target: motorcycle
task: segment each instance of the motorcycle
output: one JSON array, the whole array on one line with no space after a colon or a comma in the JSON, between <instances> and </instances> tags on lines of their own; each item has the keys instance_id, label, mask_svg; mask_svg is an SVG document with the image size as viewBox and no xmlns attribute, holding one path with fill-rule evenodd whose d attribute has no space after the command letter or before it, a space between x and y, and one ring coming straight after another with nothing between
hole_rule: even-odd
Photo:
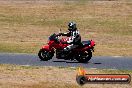
<instances>
[{"instance_id":1,"label":"motorcycle","mask_svg":"<svg viewBox=\"0 0 132 88\"><path fill-rule=\"evenodd\" d=\"M39 51L38 55L40 59L40 60L44 61L48 61L48 60L52 59L52 58L56 53L56 58L59 59L72 60L76 60L81 63L86 63L90 60L92 56L92 52L94 52L94 50L95 42L93 40L83 41L81 43L78 47L67 52L63 52L63 49L69 45L70 44L64 44L63 42L67 41L69 38L65 38L59 39L58 35L54 33L55 34L52 34L49 38L49 40L48 45L43 45L41 49Z\"/></svg>"}]
</instances>

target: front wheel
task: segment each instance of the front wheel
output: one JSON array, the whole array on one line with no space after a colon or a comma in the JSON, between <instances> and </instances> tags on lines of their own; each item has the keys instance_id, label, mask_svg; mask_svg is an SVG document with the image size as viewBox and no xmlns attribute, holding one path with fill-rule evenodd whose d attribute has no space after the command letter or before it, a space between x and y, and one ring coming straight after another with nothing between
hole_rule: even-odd
<instances>
[{"instance_id":1,"label":"front wheel","mask_svg":"<svg viewBox=\"0 0 132 88\"><path fill-rule=\"evenodd\" d=\"M92 52L90 51L85 51L85 52L78 54L78 55L76 59L78 62L82 63L86 63L90 60L92 56Z\"/></svg>"},{"instance_id":2,"label":"front wheel","mask_svg":"<svg viewBox=\"0 0 132 88\"><path fill-rule=\"evenodd\" d=\"M40 59L40 60L44 61L48 61L48 60L52 59L53 55L54 54L46 50L40 49L39 53L38 54L38 55Z\"/></svg>"}]
</instances>

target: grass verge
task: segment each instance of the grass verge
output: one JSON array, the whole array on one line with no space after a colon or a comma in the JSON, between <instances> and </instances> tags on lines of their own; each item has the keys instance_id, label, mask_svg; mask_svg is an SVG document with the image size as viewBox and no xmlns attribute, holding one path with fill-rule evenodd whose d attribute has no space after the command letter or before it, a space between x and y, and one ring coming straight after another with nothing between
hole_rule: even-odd
<instances>
[{"instance_id":1,"label":"grass verge","mask_svg":"<svg viewBox=\"0 0 132 88\"><path fill-rule=\"evenodd\" d=\"M83 86L79 86L76 82L75 78L77 73L77 69L79 68L63 67L46 67L30 66L26 66L8 65L0 64L0 87L5 88L9 87L12 88L54 88L52 87L57 88L83 88L81 87L86 88L112 88L110 87L119 88L130 88L132 87L132 83L128 84L87 84ZM93 69L85 68L88 74L128 74L132 75L132 71L130 70L119 70L101 69Z\"/></svg>"},{"instance_id":2,"label":"grass verge","mask_svg":"<svg viewBox=\"0 0 132 88\"><path fill-rule=\"evenodd\" d=\"M15 0L7 0L5 1L0 1L0 52L5 52L34 53L38 53L38 51L41 46L42 43L46 44L49 35L53 33L57 33L60 28L62 28L64 33L67 29L67 23L72 20L77 22L78 28L82 36L82 40L86 40L91 39L95 40L96 44L95 50L96 48L97 52L95 52L96 57L97 56L108 56L108 55L112 56L116 55L121 56L131 56L132 54L132 46L131 48L132 42L132 16L131 12L132 4L130 0L125 0L117 1L119 0L111 1L94 1L88 0L67 1L63 0L55 1L45 1L41 0L37 1L32 0L28 1L24 0L25 1ZM35 44L35 46L32 45Z\"/></svg>"}]
</instances>

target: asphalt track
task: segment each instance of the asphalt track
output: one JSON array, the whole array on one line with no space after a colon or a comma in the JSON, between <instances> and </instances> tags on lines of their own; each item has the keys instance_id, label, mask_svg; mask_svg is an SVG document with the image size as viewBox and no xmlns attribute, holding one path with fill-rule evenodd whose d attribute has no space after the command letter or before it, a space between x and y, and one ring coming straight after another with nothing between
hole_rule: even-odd
<instances>
[{"instance_id":1,"label":"asphalt track","mask_svg":"<svg viewBox=\"0 0 132 88\"><path fill-rule=\"evenodd\" d=\"M0 64L14 64L18 65L31 66L55 66L70 67L75 67L82 66L86 68L91 68L106 69L117 69L128 70L132 70L132 57L128 57L112 56L114 57L110 56L96 56L92 57L92 58L89 62L84 64L85 63L79 63L76 61L71 61L67 60L57 59L54 57L52 57L54 58L48 61L40 61L37 55L33 54L20 54L4 53L0 53Z\"/></svg>"}]
</instances>

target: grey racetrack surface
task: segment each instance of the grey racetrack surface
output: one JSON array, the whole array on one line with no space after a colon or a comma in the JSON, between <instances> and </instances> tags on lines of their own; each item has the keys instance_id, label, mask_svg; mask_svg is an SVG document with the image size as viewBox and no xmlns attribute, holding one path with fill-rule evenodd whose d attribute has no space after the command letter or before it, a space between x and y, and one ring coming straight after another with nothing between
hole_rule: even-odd
<instances>
[{"instance_id":1,"label":"grey racetrack surface","mask_svg":"<svg viewBox=\"0 0 132 88\"><path fill-rule=\"evenodd\" d=\"M4 53L0 53L0 64L9 64L24 65L39 66L58 66L71 67L75 67L82 66L88 68L92 68L107 69L119 69L132 70L132 57L120 57L104 56L96 56L92 57L92 59L88 62L90 63L78 63L77 61L73 61L63 60L59 59L59 60L54 57L52 57L54 58L48 61L40 61L37 55L33 54L12 54Z\"/></svg>"}]
</instances>

